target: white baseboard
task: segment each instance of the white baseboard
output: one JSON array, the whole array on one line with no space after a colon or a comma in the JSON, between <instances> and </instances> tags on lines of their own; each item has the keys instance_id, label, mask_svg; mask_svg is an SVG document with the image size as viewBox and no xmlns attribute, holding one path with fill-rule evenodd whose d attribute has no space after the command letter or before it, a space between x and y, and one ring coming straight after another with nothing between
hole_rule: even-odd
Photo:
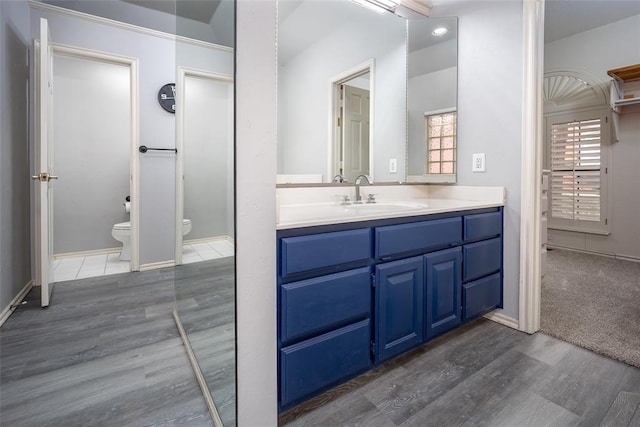
<instances>
[{"instance_id":1,"label":"white baseboard","mask_svg":"<svg viewBox=\"0 0 640 427\"><path fill-rule=\"evenodd\" d=\"M190 244L205 243L215 241L226 241L232 244L234 243L233 238L229 236L215 236L217 237L201 238L197 239L183 240L183 244L185 245Z\"/></svg>"},{"instance_id":2,"label":"white baseboard","mask_svg":"<svg viewBox=\"0 0 640 427\"><path fill-rule=\"evenodd\" d=\"M513 317L505 315L502 310L498 309L483 316L484 318L514 329L519 330L519 321Z\"/></svg>"},{"instance_id":3,"label":"white baseboard","mask_svg":"<svg viewBox=\"0 0 640 427\"><path fill-rule=\"evenodd\" d=\"M31 279L24 287L16 296L10 303L7 307L4 308L0 314L0 328L4 323L15 310L22 301L33 287L35 282Z\"/></svg>"},{"instance_id":4,"label":"white baseboard","mask_svg":"<svg viewBox=\"0 0 640 427\"><path fill-rule=\"evenodd\" d=\"M169 260L167 261L163 261L152 263L144 264L140 265L140 270L138 271L146 271L163 268L170 267L174 267L175 265L175 260Z\"/></svg>"},{"instance_id":5,"label":"white baseboard","mask_svg":"<svg viewBox=\"0 0 640 427\"><path fill-rule=\"evenodd\" d=\"M81 251L64 253L54 254L54 259L56 260L73 257L87 256L107 254L114 253L118 253L122 251L122 246L118 248L109 248L94 250Z\"/></svg>"},{"instance_id":6,"label":"white baseboard","mask_svg":"<svg viewBox=\"0 0 640 427\"><path fill-rule=\"evenodd\" d=\"M610 253L606 253L581 249L577 249L577 248L547 243L547 249L553 249L564 250L595 255L601 256L614 259L635 262L640 262L640 258L634 256L618 255Z\"/></svg>"}]
</instances>

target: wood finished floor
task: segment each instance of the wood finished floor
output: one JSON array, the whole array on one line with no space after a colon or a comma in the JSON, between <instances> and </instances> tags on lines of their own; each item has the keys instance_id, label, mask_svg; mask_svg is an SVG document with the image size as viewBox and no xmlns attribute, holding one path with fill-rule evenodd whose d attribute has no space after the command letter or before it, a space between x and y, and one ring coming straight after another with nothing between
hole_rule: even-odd
<instances>
[{"instance_id":1,"label":"wood finished floor","mask_svg":"<svg viewBox=\"0 0 640 427\"><path fill-rule=\"evenodd\" d=\"M229 322L234 291L209 293L206 277L221 285L229 281L230 265L207 266L195 264L185 269L171 269L56 283L51 307L41 310L37 296L31 295L0 329L0 426L122 426L126 425L211 426L210 418L171 315L172 308L177 305L201 364L223 386L217 400L223 412L236 403L232 386L235 368L228 348L233 348L234 331ZM529 336L486 320L479 320L437 339L281 415L281 424L295 426L474 426L478 425L495 426L640 426L640 370L541 334Z\"/></svg>"},{"instance_id":2,"label":"wood finished floor","mask_svg":"<svg viewBox=\"0 0 640 427\"><path fill-rule=\"evenodd\" d=\"M25 304L19 307L0 330L0 426L122 426L126 425L211 426L212 422L172 316L173 309L176 304L176 283L185 294L190 280L201 287L207 281L215 281L216 266L194 264L188 269L178 268L115 275L55 283L51 306L45 310L40 308L37 292L32 291ZM205 335L205 327L200 327L200 333Z\"/></svg>"},{"instance_id":3,"label":"wood finished floor","mask_svg":"<svg viewBox=\"0 0 640 427\"><path fill-rule=\"evenodd\" d=\"M640 370L633 367L539 333L530 336L486 320L481 319L422 346L299 406L280 415L280 424L284 426L504 426L640 426Z\"/></svg>"},{"instance_id":4,"label":"wood finished floor","mask_svg":"<svg viewBox=\"0 0 640 427\"><path fill-rule=\"evenodd\" d=\"M235 426L236 403L235 388L235 327L234 258L228 257L213 261L184 265L175 271L175 286L177 302L177 310L212 396L221 419L226 427Z\"/></svg>"}]
</instances>

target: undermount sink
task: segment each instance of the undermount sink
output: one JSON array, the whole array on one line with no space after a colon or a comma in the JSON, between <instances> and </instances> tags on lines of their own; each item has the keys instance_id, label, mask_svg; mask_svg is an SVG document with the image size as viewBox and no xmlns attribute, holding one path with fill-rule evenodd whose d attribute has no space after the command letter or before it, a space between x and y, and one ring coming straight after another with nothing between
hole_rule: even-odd
<instances>
[{"instance_id":1,"label":"undermount sink","mask_svg":"<svg viewBox=\"0 0 640 427\"><path fill-rule=\"evenodd\" d=\"M345 206L344 207L349 210L355 210L363 212L388 212L412 210L424 209L428 207L428 204L424 203L398 201L396 202L385 202L365 203L353 204Z\"/></svg>"}]
</instances>

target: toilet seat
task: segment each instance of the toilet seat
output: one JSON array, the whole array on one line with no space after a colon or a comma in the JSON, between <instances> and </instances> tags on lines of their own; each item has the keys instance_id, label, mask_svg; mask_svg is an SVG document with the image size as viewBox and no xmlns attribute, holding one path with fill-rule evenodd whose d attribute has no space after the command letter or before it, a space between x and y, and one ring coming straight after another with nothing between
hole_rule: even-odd
<instances>
[{"instance_id":1,"label":"toilet seat","mask_svg":"<svg viewBox=\"0 0 640 427\"><path fill-rule=\"evenodd\" d=\"M130 230L131 228L131 224L129 221L127 222L118 223L113 226L113 230Z\"/></svg>"}]
</instances>

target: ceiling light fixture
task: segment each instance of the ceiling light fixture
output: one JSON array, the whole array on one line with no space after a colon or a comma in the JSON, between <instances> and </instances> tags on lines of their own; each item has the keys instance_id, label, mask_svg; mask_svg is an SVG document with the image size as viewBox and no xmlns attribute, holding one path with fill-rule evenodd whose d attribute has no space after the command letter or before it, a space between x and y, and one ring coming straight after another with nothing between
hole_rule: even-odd
<instances>
[{"instance_id":1,"label":"ceiling light fixture","mask_svg":"<svg viewBox=\"0 0 640 427\"><path fill-rule=\"evenodd\" d=\"M350 0L362 6L379 14L383 14L388 12L389 11L385 9L377 5L378 4L371 3L367 0Z\"/></svg>"},{"instance_id":2,"label":"ceiling light fixture","mask_svg":"<svg viewBox=\"0 0 640 427\"><path fill-rule=\"evenodd\" d=\"M432 6L427 0L350 0L377 13L382 14L389 12L405 18L417 18L428 17Z\"/></svg>"},{"instance_id":3,"label":"ceiling light fixture","mask_svg":"<svg viewBox=\"0 0 640 427\"><path fill-rule=\"evenodd\" d=\"M432 35L440 37L445 35L448 31L448 29L444 27L437 27L439 28L435 28L432 32Z\"/></svg>"}]
</instances>

